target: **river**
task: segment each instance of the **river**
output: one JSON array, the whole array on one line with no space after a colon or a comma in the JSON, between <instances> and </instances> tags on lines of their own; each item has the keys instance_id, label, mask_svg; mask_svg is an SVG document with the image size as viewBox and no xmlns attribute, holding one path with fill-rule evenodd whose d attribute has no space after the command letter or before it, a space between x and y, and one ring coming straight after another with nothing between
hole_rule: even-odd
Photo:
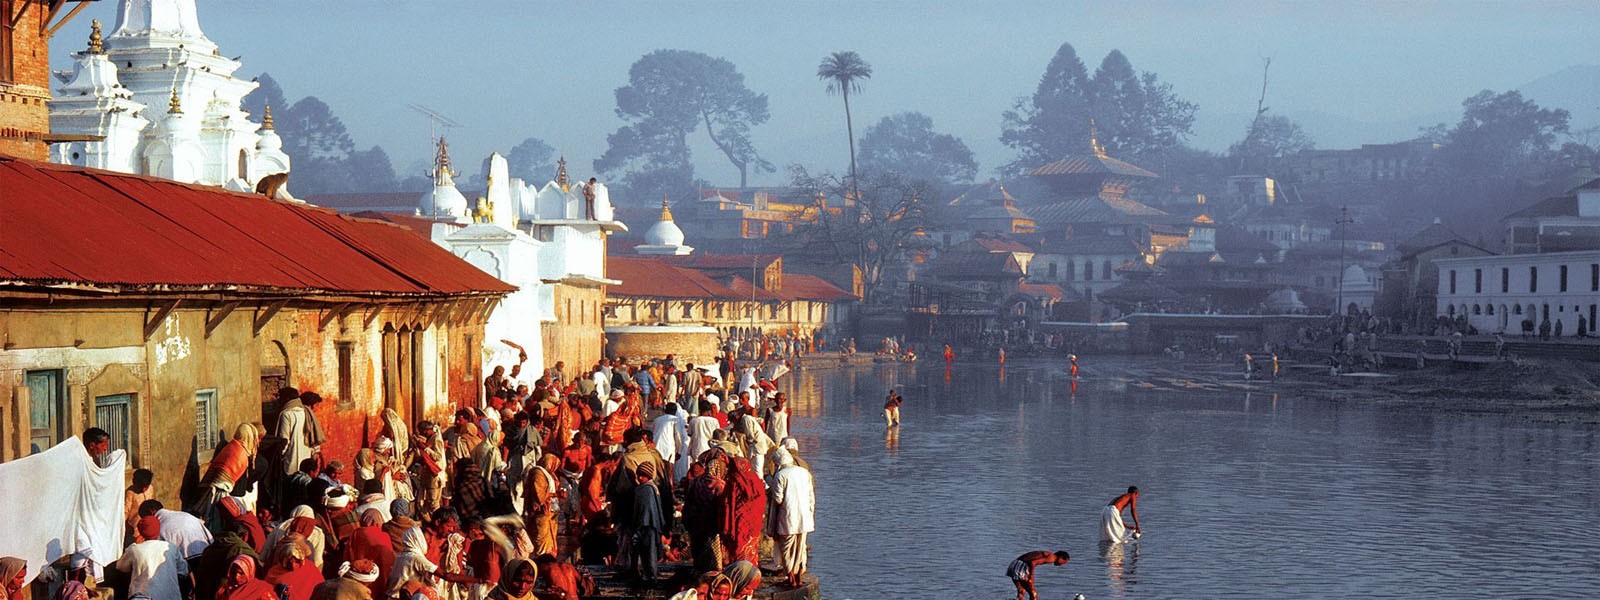
<instances>
[{"instance_id":1,"label":"river","mask_svg":"<svg viewBox=\"0 0 1600 600\"><path fill-rule=\"evenodd\" d=\"M828 599L1014 598L1004 571L1010 560L1027 551L1066 549L1074 556L1069 566L1040 566L1037 579L1042 598L1065 599L1079 592L1090 598L1571 598L1600 596L1600 447L1595 426L1531 421L1495 414L1457 414L1274 395L1267 384L1252 392L1153 392L1140 389L1137 362L1118 358L1115 370L1086 363L1075 390L1056 361L1014 361L1003 372L993 365L941 364L802 370L783 382L793 399L792 430L815 474L818 504L811 565ZM1096 541L1100 508L1131 484L1141 487L1142 541L1105 549ZM887 431L880 412L889 387L899 388L906 400L899 431Z\"/></svg>"}]
</instances>

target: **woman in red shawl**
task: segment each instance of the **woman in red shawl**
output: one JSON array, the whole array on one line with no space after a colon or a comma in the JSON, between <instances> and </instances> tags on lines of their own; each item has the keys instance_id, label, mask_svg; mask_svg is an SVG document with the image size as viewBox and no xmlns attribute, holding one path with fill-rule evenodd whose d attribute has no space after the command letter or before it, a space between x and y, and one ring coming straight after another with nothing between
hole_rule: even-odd
<instances>
[{"instance_id":1,"label":"woman in red shawl","mask_svg":"<svg viewBox=\"0 0 1600 600\"><path fill-rule=\"evenodd\" d=\"M256 564L254 559L246 555L241 555L234 558L227 568L227 572L216 593L217 600L277 600L271 584L256 578Z\"/></svg>"},{"instance_id":2,"label":"woman in red shawl","mask_svg":"<svg viewBox=\"0 0 1600 600\"><path fill-rule=\"evenodd\" d=\"M344 550L344 558L352 562L363 559L370 560L378 566L380 575L376 581L366 584L376 598L382 598L387 592L387 582L396 557L391 538L383 528L383 519L378 510L369 508L360 515L361 527L351 534Z\"/></svg>"},{"instance_id":3,"label":"woman in red shawl","mask_svg":"<svg viewBox=\"0 0 1600 600\"><path fill-rule=\"evenodd\" d=\"M765 514L765 484L745 457L733 457L728 470L726 488L723 498L723 525L721 533L728 563L744 560L754 563L759 560L759 540Z\"/></svg>"},{"instance_id":4,"label":"woman in red shawl","mask_svg":"<svg viewBox=\"0 0 1600 600\"><path fill-rule=\"evenodd\" d=\"M309 600L315 587L324 581L321 573L310 559L310 546L304 537L297 534L291 534L280 541L274 553L276 562L268 570L264 579L267 583L275 585L282 584L287 587L287 600Z\"/></svg>"}]
</instances>

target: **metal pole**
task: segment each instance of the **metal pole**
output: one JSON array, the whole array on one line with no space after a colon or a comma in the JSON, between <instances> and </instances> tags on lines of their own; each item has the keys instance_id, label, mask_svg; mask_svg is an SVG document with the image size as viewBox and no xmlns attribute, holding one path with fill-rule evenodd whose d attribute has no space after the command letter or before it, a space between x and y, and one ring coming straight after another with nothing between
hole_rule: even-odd
<instances>
[{"instance_id":1,"label":"metal pole","mask_svg":"<svg viewBox=\"0 0 1600 600\"><path fill-rule=\"evenodd\" d=\"M1338 289L1336 305L1336 314L1341 315L1341 324L1346 311L1343 301L1343 283L1345 268L1346 225L1352 221L1348 217L1348 207L1341 207L1341 216L1338 220L1340 231L1340 263L1338 275Z\"/></svg>"}]
</instances>

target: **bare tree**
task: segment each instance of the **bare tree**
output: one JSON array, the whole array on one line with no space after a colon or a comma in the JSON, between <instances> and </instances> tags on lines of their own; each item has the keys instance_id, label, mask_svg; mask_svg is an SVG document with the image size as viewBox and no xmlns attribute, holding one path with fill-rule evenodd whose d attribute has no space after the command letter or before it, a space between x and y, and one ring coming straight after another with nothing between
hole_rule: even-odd
<instances>
[{"instance_id":1,"label":"bare tree","mask_svg":"<svg viewBox=\"0 0 1600 600\"><path fill-rule=\"evenodd\" d=\"M852 264L860 270L863 280L863 301L869 304L878 301L886 266L903 257L907 242L924 230L928 183L910 180L898 173L871 174L857 186L855 178L842 178L827 172L814 175L797 166L792 168L794 186L807 191L816 199L811 208L816 224L810 231L805 248L813 255L834 257L836 264Z\"/></svg>"}]
</instances>

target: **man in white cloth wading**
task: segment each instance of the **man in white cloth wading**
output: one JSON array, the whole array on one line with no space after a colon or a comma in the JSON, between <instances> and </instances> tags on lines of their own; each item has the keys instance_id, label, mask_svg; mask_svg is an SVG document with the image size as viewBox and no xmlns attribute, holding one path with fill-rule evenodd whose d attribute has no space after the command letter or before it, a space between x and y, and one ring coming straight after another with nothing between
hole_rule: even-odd
<instances>
[{"instance_id":1,"label":"man in white cloth wading","mask_svg":"<svg viewBox=\"0 0 1600 600\"><path fill-rule=\"evenodd\" d=\"M1103 515L1101 527L1101 540L1116 543L1120 543L1128 540L1127 528L1124 524L1121 515L1122 510L1126 509L1130 511L1132 518L1134 537L1140 535L1141 531L1137 509L1139 490L1136 486L1130 486L1124 494L1120 495L1110 502L1103 510Z\"/></svg>"}]
</instances>

